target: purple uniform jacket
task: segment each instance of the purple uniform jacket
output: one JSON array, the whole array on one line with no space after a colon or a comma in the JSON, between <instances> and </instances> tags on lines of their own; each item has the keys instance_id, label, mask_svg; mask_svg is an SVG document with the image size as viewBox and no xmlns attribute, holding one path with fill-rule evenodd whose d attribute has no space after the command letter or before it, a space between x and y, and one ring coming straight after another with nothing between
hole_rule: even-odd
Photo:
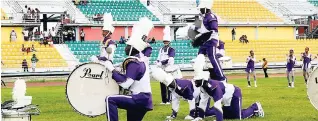
<instances>
[{"instance_id":1,"label":"purple uniform jacket","mask_svg":"<svg viewBox=\"0 0 318 121\"><path fill-rule=\"evenodd\" d=\"M107 47L112 44L116 45L116 42L114 40L110 40L110 42L109 40L106 46ZM105 37L103 41L103 44L105 44L107 40L112 39L109 37Z\"/></svg>"},{"instance_id":2,"label":"purple uniform jacket","mask_svg":"<svg viewBox=\"0 0 318 121\"><path fill-rule=\"evenodd\" d=\"M251 59L250 59L247 64L247 68L250 69L254 69L255 68L254 63L255 65L255 61Z\"/></svg>"},{"instance_id":3,"label":"purple uniform jacket","mask_svg":"<svg viewBox=\"0 0 318 121\"><path fill-rule=\"evenodd\" d=\"M307 69L311 61L311 56L310 58L311 54L310 56L305 56L305 54L301 57L303 57L303 66L304 70L306 67ZM309 54L309 53L308 52L308 54Z\"/></svg>"},{"instance_id":4,"label":"purple uniform jacket","mask_svg":"<svg viewBox=\"0 0 318 121\"><path fill-rule=\"evenodd\" d=\"M291 57L293 58L289 57L287 63L286 68L287 66L287 71L292 71L292 70L294 67L296 60L296 58Z\"/></svg>"},{"instance_id":5,"label":"purple uniform jacket","mask_svg":"<svg viewBox=\"0 0 318 121\"><path fill-rule=\"evenodd\" d=\"M166 46L161 49L161 50L165 52L168 51L168 55L169 57L173 57L174 59L175 55L175 49L169 46ZM164 65L168 64L169 60L170 59L166 59L166 60L161 61L162 65ZM166 48L170 47L169 48L169 49Z\"/></svg>"},{"instance_id":6,"label":"purple uniform jacket","mask_svg":"<svg viewBox=\"0 0 318 121\"><path fill-rule=\"evenodd\" d=\"M135 81L139 81L144 75L146 71L146 66L144 62L141 62L137 60L132 61L128 62L126 69L126 74L122 74L117 71L113 71L112 78L119 84L126 82L127 78L133 79ZM152 110L153 109L151 93L146 93L142 92L137 94L132 95L132 97L135 101L137 104L150 110Z\"/></svg>"},{"instance_id":7,"label":"purple uniform jacket","mask_svg":"<svg viewBox=\"0 0 318 121\"><path fill-rule=\"evenodd\" d=\"M146 48L141 52L145 55L144 56L150 57L152 52L152 47L148 47Z\"/></svg>"},{"instance_id":8,"label":"purple uniform jacket","mask_svg":"<svg viewBox=\"0 0 318 121\"><path fill-rule=\"evenodd\" d=\"M179 79L177 79L175 80L177 87L175 91L177 94L188 100L191 100L195 97L193 96L194 90L193 85L191 81L187 80Z\"/></svg>"},{"instance_id":9,"label":"purple uniform jacket","mask_svg":"<svg viewBox=\"0 0 318 121\"><path fill-rule=\"evenodd\" d=\"M203 24L207 30L211 31L214 30L216 32L218 32L218 21L216 16L210 12L208 13L206 13L204 18L203 20Z\"/></svg>"}]
</instances>

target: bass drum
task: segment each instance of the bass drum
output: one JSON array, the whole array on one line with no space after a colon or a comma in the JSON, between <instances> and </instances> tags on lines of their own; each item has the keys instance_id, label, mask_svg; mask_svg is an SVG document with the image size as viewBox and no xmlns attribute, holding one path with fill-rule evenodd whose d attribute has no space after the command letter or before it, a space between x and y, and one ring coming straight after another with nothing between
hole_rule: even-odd
<instances>
[{"instance_id":1,"label":"bass drum","mask_svg":"<svg viewBox=\"0 0 318 121\"><path fill-rule=\"evenodd\" d=\"M308 96L312 105L318 110L318 69L315 69L312 74L311 74L307 83L308 86L307 93Z\"/></svg>"},{"instance_id":2,"label":"bass drum","mask_svg":"<svg viewBox=\"0 0 318 121\"><path fill-rule=\"evenodd\" d=\"M95 63L84 63L75 68L69 76L67 80L66 87L66 96L69 103L73 108L74 110L82 115L90 117L95 117L106 113L106 109L105 98L110 95L114 95L119 94L119 86L112 78L112 74L108 71L106 69L103 64Z\"/></svg>"}]
</instances>

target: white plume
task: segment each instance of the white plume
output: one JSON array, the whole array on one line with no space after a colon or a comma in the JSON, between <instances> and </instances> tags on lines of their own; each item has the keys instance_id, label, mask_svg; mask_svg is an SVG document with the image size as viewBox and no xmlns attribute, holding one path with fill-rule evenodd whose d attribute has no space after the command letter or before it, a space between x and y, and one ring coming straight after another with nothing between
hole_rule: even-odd
<instances>
[{"instance_id":1,"label":"white plume","mask_svg":"<svg viewBox=\"0 0 318 121\"><path fill-rule=\"evenodd\" d=\"M21 79L19 79L15 81L14 84L13 90L12 94L13 93L12 97L14 101L17 101L17 99L22 98L25 96L26 92L26 84L25 80Z\"/></svg>"},{"instance_id":2,"label":"white plume","mask_svg":"<svg viewBox=\"0 0 318 121\"><path fill-rule=\"evenodd\" d=\"M170 42L171 40L170 31L170 27L169 26L165 26L164 31L163 29L164 37L163 35L163 40L168 41Z\"/></svg>"},{"instance_id":3,"label":"white plume","mask_svg":"<svg viewBox=\"0 0 318 121\"><path fill-rule=\"evenodd\" d=\"M149 18L145 17L141 18L140 18L139 22L141 25L142 34L148 36L149 32L151 31L154 26L152 22Z\"/></svg>"},{"instance_id":4,"label":"white plume","mask_svg":"<svg viewBox=\"0 0 318 121\"><path fill-rule=\"evenodd\" d=\"M151 69L151 74L154 79L165 84L167 86L171 84L174 79L174 77L170 74L166 73L162 68L155 67Z\"/></svg>"},{"instance_id":5,"label":"white plume","mask_svg":"<svg viewBox=\"0 0 318 121\"><path fill-rule=\"evenodd\" d=\"M162 69L157 67L153 67L151 70L151 74L154 79L158 81L163 82L166 78L166 77L168 74Z\"/></svg>"}]
</instances>

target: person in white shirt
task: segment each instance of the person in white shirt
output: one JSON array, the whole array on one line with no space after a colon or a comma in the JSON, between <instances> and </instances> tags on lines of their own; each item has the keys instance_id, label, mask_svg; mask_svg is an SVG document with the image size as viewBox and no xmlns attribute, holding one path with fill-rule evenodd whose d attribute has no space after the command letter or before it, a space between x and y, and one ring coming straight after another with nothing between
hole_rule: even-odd
<instances>
[{"instance_id":1,"label":"person in white shirt","mask_svg":"<svg viewBox=\"0 0 318 121\"><path fill-rule=\"evenodd\" d=\"M54 27L52 27L52 29L50 33L51 37L52 37L52 41L55 41L56 39L56 33L54 29Z\"/></svg>"},{"instance_id":2,"label":"person in white shirt","mask_svg":"<svg viewBox=\"0 0 318 121\"><path fill-rule=\"evenodd\" d=\"M13 28L12 31L10 34L10 41L16 41L17 37L17 35L15 31L14 30Z\"/></svg>"},{"instance_id":3,"label":"person in white shirt","mask_svg":"<svg viewBox=\"0 0 318 121\"><path fill-rule=\"evenodd\" d=\"M29 34L27 29L26 29L22 32L23 34L25 42L26 41L28 41L28 38Z\"/></svg>"},{"instance_id":4,"label":"person in white shirt","mask_svg":"<svg viewBox=\"0 0 318 121\"><path fill-rule=\"evenodd\" d=\"M47 40L49 36L49 33L46 31L42 32L44 33L44 39Z\"/></svg>"}]
</instances>

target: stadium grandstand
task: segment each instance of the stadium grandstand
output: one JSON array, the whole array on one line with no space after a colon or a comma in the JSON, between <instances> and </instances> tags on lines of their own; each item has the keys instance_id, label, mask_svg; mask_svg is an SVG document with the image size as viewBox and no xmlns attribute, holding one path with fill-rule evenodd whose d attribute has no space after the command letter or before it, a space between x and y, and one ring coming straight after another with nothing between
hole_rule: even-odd
<instances>
[{"instance_id":1,"label":"stadium grandstand","mask_svg":"<svg viewBox=\"0 0 318 121\"><path fill-rule=\"evenodd\" d=\"M115 30L111 38L117 41L117 48L115 55L114 63L119 64L125 57L124 50L125 44L119 42L122 40L127 40L131 34L133 24L138 21L140 17L147 17L152 20L155 26L151 31L147 39L155 39L156 43L152 43L153 51L151 57L151 64L154 64L157 58L159 49L163 46L163 30L166 25L171 26L171 37L173 40L171 44L176 50L176 54L175 63L185 68L189 68L192 59L196 57L199 48L193 48L190 40L187 36L188 25L193 23L195 18L200 11L196 8L201 0L66 0L51 2L53 0L3 0L1 7L1 47L2 61L4 64L2 67L2 72L22 72L21 63L25 58L30 69L32 55L35 54L39 60L36 66L36 71L71 71L79 64L89 62L91 56L100 54L100 42L102 39L103 13L111 13L114 19ZM211 10L217 15L219 22L219 36L221 40L225 42L226 57L228 56L232 64L230 67L237 67L244 68L246 65L245 60L248 55L250 50L254 50L257 59L267 58L270 66L285 66L285 57L289 49L294 48L297 58L300 58L300 54L307 46L311 48L310 52L314 54L318 54L318 19L317 12L318 1L314 0L286 0L282 1L274 0L213 0ZM27 49L33 45L36 51L32 52L25 52L21 50L23 44ZM242 43L241 38L244 34L249 43ZM85 33L84 40L81 42L81 33ZM234 29L236 34L231 34ZM298 65L302 64L299 60Z\"/></svg>"}]
</instances>

